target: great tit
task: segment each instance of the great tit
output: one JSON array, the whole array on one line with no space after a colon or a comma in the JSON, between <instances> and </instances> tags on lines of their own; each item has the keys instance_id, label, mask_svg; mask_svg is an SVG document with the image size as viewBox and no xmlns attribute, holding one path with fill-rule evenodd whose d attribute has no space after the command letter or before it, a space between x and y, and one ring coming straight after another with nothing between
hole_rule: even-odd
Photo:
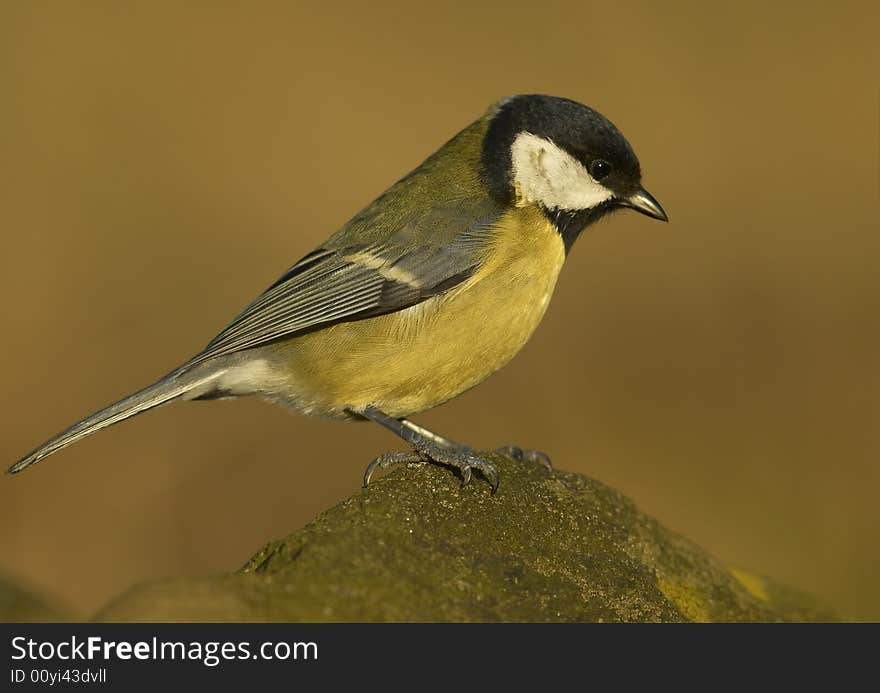
<instances>
[{"instance_id":1,"label":"great tit","mask_svg":"<svg viewBox=\"0 0 880 693\"><path fill-rule=\"evenodd\" d=\"M584 229L610 212L626 207L667 222L663 207L641 186L640 164L626 139L612 123L593 109L567 99L542 95L518 95L498 102L360 212L324 244L298 261L244 310L200 352L157 382L72 425L15 463L8 472L16 473L93 432L168 402L259 395L307 414L349 420L371 420L388 428L412 446L412 451L380 454L366 469L365 485L376 467L408 462L432 462L457 468L466 484L476 469L497 489L499 476L493 464L478 452L429 431L404 418L436 406L473 387L507 363L525 344L543 317L568 251ZM509 446L504 452L550 465L546 455Z\"/></svg>"}]
</instances>

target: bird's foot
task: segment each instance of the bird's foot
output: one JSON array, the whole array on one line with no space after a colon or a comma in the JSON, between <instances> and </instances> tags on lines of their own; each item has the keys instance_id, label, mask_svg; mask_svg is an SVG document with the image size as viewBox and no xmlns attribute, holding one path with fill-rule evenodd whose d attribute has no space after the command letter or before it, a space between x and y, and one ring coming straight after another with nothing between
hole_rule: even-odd
<instances>
[{"instance_id":1,"label":"bird's foot","mask_svg":"<svg viewBox=\"0 0 880 693\"><path fill-rule=\"evenodd\" d=\"M408 451L391 451L383 453L371 461L366 468L364 474L363 485L365 489L369 484L372 476L376 469L383 469L394 466L415 463L426 463L429 461L416 450L410 450Z\"/></svg>"},{"instance_id":2,"label":"bird's foot","mask_svg":"<svg viewBox=\"0 0 880 693\"><path fill-rule=\"evenodd\" d=\"M524 449L514 445L509 445L496 448L495 452L502 454L516 461L523 461L541 465L552 473L553 469L551 459L546 453L536 450Z\"/></svg>"},{"instance_id":3,"label":"bird's foot","mask_svg":"<svg viewBox=\"0 0 880 693\"><path fill-rule=\"evenodd\" d=\"M418 463L433 463L455 468L460 472L462 479L461 485L464 486L472 480L474 470L478 471L490 484L492 493L496 493L499 483L499 475L494 465L481 457L473 450L464 446L457 445L450 447L427 441L420 441L414 450L402 452L386 452L375 459L367 466L364 476L364 487L368 486L373 472L378 468L385 468L401 464Z\"/></svg>"}]
</instances>

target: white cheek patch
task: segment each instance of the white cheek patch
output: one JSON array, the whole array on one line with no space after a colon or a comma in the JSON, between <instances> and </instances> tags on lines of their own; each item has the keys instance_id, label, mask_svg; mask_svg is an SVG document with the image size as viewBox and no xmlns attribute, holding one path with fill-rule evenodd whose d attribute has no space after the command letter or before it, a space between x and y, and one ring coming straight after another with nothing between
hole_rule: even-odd
<instances>
[{"instance_id":1,"label":"white cheek patch","mask_svg":"<svg viewBox=\"0 0 880 693\"><path fill-rule=\"evenodd\" d=\"M540 204L548 209L574 211L592 208L612 197L613 193L594 179L580 162L549 140L525 131L516 136L511 148L513 180L517 196L517 205Z\"/></svg>"}]
</instances>

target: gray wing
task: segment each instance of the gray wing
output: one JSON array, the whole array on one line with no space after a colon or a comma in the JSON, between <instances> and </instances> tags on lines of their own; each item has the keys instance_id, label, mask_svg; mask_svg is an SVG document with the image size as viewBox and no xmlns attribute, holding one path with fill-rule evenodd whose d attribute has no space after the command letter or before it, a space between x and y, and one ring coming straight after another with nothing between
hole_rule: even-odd
<instances>
[{"instance_id":1,"label":"gray wing","mask_svg":"<svg viewBox=\"0 0 880 693\"><path fill-rule=\"evenodd\" d=\"M501 211L492 201L466 199L446 207L430 209L395 228L379 243L346 245L343 239L362 236L363 226L379 221L368 211L350 223L362 226L351 235L340 231L326 245L301 259L250 305L194 358L195 362L259 346L272 341L338 322L360 319L404 309L451 288L471 275L478 265L479 251Z\"/></svg>"}]
</instances>

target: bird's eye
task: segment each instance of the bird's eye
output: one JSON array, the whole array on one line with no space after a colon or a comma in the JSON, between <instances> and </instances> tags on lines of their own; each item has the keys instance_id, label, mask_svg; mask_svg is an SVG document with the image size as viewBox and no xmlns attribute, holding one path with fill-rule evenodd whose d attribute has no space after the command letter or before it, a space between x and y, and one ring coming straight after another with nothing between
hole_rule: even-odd
<instances>
[{"instance_id":1,"label":"bird's eye","mask_svg":"<svg viewBox=\"0 0 880 693\"><path fill-rule=\"evenodd\" d=\"M592 177L597 180L600 180L606 177L610 174L612 167L610 163L601 159L595 159L590 163L589 171Z\"/></svg>"}]
</instances>

